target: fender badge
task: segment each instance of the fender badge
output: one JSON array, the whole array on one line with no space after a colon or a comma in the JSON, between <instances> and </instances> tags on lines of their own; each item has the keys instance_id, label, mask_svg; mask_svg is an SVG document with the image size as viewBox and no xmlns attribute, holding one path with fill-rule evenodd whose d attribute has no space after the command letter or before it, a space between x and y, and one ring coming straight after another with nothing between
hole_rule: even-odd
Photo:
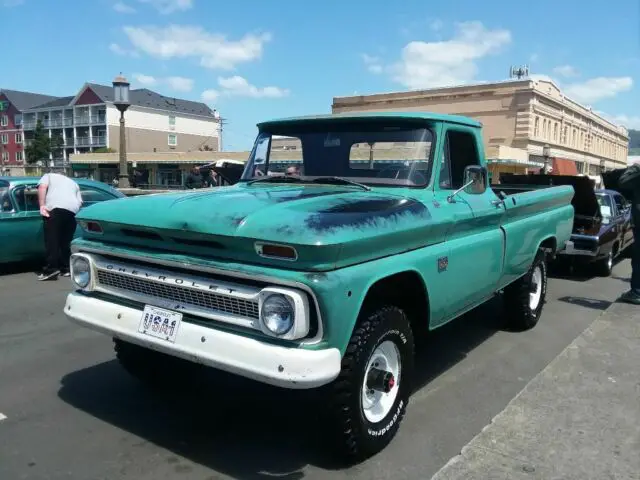
<instances>
[{"instance_id":1,"label":"fender badge","mask_svg":"<svg viewBox=\"0 0 640 480\"><path fill-rule=\"evenodd\" d=\"M448 257L441 257L439 258L438 259L438 272L440 273L444 271L448 268Z\"/></svg>"}]
</instances>

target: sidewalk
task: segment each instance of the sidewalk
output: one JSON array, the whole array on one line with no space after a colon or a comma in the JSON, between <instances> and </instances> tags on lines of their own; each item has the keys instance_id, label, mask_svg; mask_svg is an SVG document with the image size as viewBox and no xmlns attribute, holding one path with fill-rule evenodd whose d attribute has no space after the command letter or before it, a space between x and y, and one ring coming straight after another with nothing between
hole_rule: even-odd
<instances>
[{"instance_id":1,"label":"sidewalk","mask_svg":"<svg viewBox=\"0 0 640 480\"><path fill-rule=\"evenodd\" d=\"M494 420L438 472L431 480L502 480L536 479L545 480L569 480L640 479L640 307L621 303L615 303L522 390Z\"/></svg>"}]
</instances>

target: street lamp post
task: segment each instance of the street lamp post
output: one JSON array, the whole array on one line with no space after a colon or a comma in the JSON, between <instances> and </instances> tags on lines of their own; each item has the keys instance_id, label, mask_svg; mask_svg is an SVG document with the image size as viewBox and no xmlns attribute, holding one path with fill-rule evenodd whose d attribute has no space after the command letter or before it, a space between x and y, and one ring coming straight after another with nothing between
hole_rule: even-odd
<instances>
[{"instance_id":1,"label":"street lamp post","mask_svg":"<svg viewBox=\"0 0 640 480\"><path fill-rule=\"evenodd\" d=\"M544 165L543 170L545 174L549 172L550 149L550 146L546 143L543 147L543 151Z\"/></svg>"},{"instance_id":2,"label":"street lamp post","mask_svg":"<svg viewBox=\"0 0 640 480\"><path fill-rule=\"evenodd\" d=\"M130 107L129 92L130 83L121 74L113 80L114 96L114 104L120 113L120 137L119 160L119 181L118 186L121 188L129 188L129 179L126 152L126 134L124 113Z\"/></svg>"}]
</instances>

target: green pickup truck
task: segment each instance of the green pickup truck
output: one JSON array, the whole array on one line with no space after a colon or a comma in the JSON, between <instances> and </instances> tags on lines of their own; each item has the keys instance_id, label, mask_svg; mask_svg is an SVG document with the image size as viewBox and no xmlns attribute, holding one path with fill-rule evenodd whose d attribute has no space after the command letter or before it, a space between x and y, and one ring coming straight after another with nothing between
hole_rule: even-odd
<instances>
[{"instance_id":1,"label":"green pickup truck","mask_svg":"<svg viewBox=\"0 0 640 480\"><path fill-rule=\"evenodd\" d=\"M90 206L77 216L84 233L72 243L72 291L63 309L71 320L114 338L117 357L127 371L147 382L172 383L167 363L176 357L288 389L317 389L335 446L351 461L363 460L384 448L397 432L411 395L415 338L458 317L498 294L504 297L509 328L531 329L540 319L547 287L547 259L563 248L571 234L574 214L572 186L534 187L519 186L509 194L493 191L488 184L480 123L465 117L414 112L329 115L283 119L259 123L259 133L239 183L211 190L127 198ZM281 138L291 140L284 149Z\"/></svg>"}]
</instances>

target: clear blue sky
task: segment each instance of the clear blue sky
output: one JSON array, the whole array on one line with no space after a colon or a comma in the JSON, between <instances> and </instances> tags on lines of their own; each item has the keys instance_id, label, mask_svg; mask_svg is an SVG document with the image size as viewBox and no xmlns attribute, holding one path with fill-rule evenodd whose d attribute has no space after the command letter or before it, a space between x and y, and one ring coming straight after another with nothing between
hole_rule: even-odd
<instances>
[{"instance_id":1,"label":"clear blue sky","mask_svg":"<svg viewBox=\"0 0 640 480\"><path fill-rule=\"evenodd\" d=\"M107 84L122 70L134 87L145 86L164 94L189 99L204 99L228 121L223 134L224 150L249 149L259 122L270 117L329 112L333 96L506 79L510 64L529 64L533 75L552 77L566 93L629 127L640 128L640 14L637 0L612 0L601 2L539 0L534 4L501 0L405 1L392 3L380 0L265 1L251 0L0 0L3 32L0 87L72 96L86 80Z\"/></svg>"}]
</instances>

